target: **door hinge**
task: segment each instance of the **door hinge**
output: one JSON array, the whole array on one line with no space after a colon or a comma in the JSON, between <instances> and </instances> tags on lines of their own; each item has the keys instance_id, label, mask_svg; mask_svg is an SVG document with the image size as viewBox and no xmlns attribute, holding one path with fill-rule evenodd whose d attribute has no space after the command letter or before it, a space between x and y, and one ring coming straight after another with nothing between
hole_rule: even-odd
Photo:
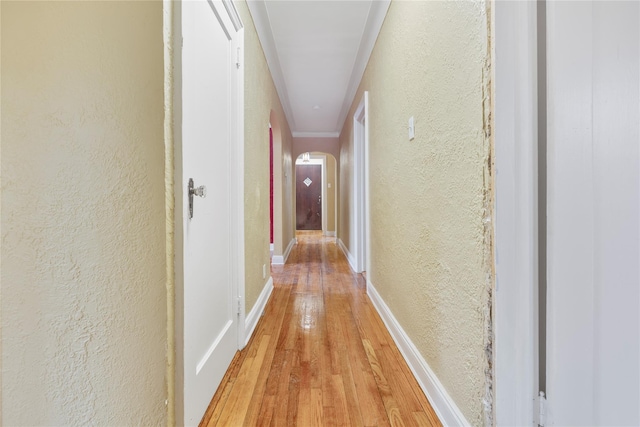
<instances>
[{"instance_id":1,"label":"door hinge","mask_svg":"<svg viewBox=\"0 0 640 427\"><path fill-rule=\"evenodd\" d=\"M237 314L239 318L241 311L241 298L242 297L238 296L237 301Z\"/></svg>"},{"instance_id":2,"label":"door hinge","mask_svg":"<svg viewBox=\"0 0 640 427\"><path fill-rule=\"evenodd\" d=\"M237 54L236 65L237 69L240 69L240 64L241 66L240 60L240 56L241 50L239 46L237 49Z\"/></svg>"},{"instance_id":3,"label":"door hinge","mask_svg":"<svg viewBox=\"0 0 640 427\"><path fill-rule=\"evenodd\" d=\"M538 395L535 400L534 412L538 418L534 422L538 425L542 427L546 425L547 419L547 400L544 392L540 391Z\"/></svg>"}]
</instances>

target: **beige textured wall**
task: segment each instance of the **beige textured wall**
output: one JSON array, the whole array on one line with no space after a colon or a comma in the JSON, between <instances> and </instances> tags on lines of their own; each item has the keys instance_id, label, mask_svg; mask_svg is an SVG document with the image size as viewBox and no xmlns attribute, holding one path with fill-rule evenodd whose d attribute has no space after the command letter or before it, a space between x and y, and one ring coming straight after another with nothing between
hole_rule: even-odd
<instances>
[{"instance_id":1,"label":"beige textured wall","mask_svg":"<svg viewBox=\"0 0 640 427\"><path fill-rule=\"evenodd\" d=\"M164 189L162 2L2 2L2 120L2 253L2 308L3 425L161 425L167 422L166 345L165 232Z\"/></svg>"},{"instance_id":2,"label":"beige textured wall","mask_svg":"<svg viewBox=\"0 0 640 427\"><path fill-rule=\"evenodd\" d=\"M3 287L1 270L2 270L1 264L2 256L1 258L2 250L2 240L0 237L0 424L2 424L3 416L2 383L3 385L3 365L2 356L3 352L2 345L2 333L3 329L2 314L2 291ZM1 227L2 209L2 199L1 195L2 181L1 167L2 163L2 158L1 154L2 150L2 119L1 121L2 113L2 102L0 102L0 234L2 231ZM2 39L2 4L0 1L0 101L2 98L2 86L1 82L2 68L2 57L1 53Z\"/></svg>"},{"instance_id":3,"label":"beige textured wall","mask_svg":"<svg viewBox=\"0 0 640 427\"><path fill-rule=\"evenodd\" d=\"M262 276L263 265L270 266L269 233L269 122L279 127L281 138L281 145L279 149L274 150L274 186L279 181L282 185L274 192L280 196L274 199L275 222L274 232L277 233L275 253L280 255L294 236L292 204L292 136L281 105L259 40L246 2L238 1L236 5L245 26L245 184L245 300L247 313L251 310L268 279Z\"/></svg>"},{"instance_id":4,"label":"beige textured wall","mask_svg":"<svg viewBox=\"0 0 640 427\"><path fill-rule=\"evenodd\" d=\"M490 381L484 374L489 368L486 352L491 281L490 231L483 222L490 192L488 175L489 139L484 124L488 117L488 26L486 4L482 2L417 1L393 1L341 135L340 175L341 179L339 236L350 248L349 207L352 148L352 117L365 89L369 91L371 242L371 281L469 422L476 426L485 423L483 400ZM410 116L415 116L416 138L408 141L407 123Z\"/></svg>"}]
</instances>

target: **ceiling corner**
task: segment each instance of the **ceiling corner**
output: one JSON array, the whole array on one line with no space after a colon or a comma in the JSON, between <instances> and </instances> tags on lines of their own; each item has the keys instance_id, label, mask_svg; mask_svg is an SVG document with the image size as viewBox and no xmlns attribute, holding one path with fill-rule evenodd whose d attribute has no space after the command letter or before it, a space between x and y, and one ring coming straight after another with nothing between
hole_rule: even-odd
<instances>
[{"instance_id":1,"label":"ceiling corner","mask_svg":"<svg viewBox=\"0 0 640 427\"><path fill-rule=\"evenodd\" d=\"M360 45L353 68L341 110L336 125L336 133L340 133L354 99L375 44L390 5L391 0L372 0L371 5Z\"/></svg>"},{"instance_id":2,"label":"ceiling corner","mask_svg":"<svg viewBox=\"0 0 640 427\"><path fill-rule=\"evenodd\" d=\"M273 35L265 0L248 0L247 5L251 14L258 37L261 43L264 54L282 106L290 129L295 129L295 123L281 66Z\"/></svg>"}]
</instances>

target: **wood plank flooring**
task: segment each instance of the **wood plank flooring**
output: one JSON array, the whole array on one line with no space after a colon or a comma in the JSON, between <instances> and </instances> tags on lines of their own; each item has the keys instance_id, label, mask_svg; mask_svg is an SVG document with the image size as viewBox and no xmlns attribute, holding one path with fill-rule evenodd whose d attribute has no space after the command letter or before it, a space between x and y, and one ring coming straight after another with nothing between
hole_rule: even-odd
<instances>
[{"instance_id":1,"label":"wood plank flooring","mask_svg":"<svg viewBox=\"0 0 640 427\"><path fill-rule=\"evenodd\" d=\"M442 426L366 294L364 278L351 272L346 259L332 238L322 237L319 232L297 232L298 242L285 266L273 267L274 290L249 345L234 358L200 425L206 426Z\"/></svg>"}]
</instances>

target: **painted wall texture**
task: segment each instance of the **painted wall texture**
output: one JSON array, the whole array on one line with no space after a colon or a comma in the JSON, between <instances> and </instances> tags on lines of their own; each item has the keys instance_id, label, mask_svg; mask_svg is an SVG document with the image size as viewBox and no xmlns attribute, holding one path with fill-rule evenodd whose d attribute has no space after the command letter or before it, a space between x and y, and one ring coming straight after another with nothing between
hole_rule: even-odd
<instances>
[{"instance_id":1,"label":"painted wall texture","mask_svg":"<svg viewBox=\"0 0 640 427\"><path fill-rule=\"evenodd\" d=\"M245 304L247 314L254 305L268 278L262 278L262 265L270 266L269 217L269 125L270 119L274 128L274 186L281 181L281 187L274 190L274 224L275 254L281 255L288 244L294 237L294 227L292 205L293 192L292 179L293 170L291 154L292 148L292 136L249 11L245 1L237 1L236 6L244 24L245 32L245 161ZM280 133L280 146L276 148Z\"/></svg>"},{"instance_id":2,"label":"painted wall texture","mask_svg":"<svg viewBox=\"0 0 640 427\"><path fill-rule=\"evenodd\" d=\"M2 369L2 425L161 425L167 422L165 249L162 2L15 2L3 1L1 27L2 141L2 249Z\"/></svg>"},{"instance_id":3,"label":"painted wall texture","mask_svg":"<svg viewBox=\"0 0 640 427\"><path fill-rule=\"evenodd\" d=\"M490 178L488 166L490 149L489 129L484 126L489 121L489 43L487 6L483 1L469 2L425 1L419 2L393 1L340 137L340 214L339 237L351 249L349 224L353 146L352 116L365 90L369 91L371 266L369 277L395 316L469 422L476 426L486 422L484 400L491 382L489 360L486 349L490 349L489 307L492 283L490 266L492 262L489 218ZM407 126L410 115L415 117L416 138L409 142Z\"/></svg>"}]
</instances>

